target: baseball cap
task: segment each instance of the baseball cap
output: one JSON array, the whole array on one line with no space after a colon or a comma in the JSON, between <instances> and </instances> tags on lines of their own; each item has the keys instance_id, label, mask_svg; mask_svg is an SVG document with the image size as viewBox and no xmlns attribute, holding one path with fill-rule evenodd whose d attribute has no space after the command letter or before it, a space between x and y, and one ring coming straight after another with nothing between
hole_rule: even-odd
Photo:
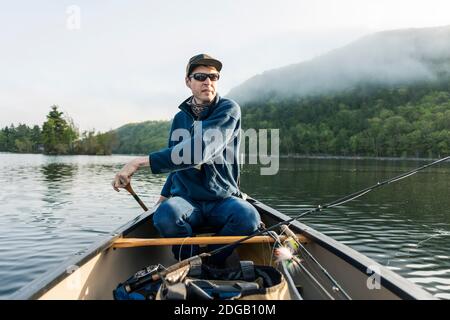
<instances>
[{"instance_id":1,"label":"baseball cap","mask_svg":"<svg viewBox=\"0 0 450 320\"><path fill-rule=\"evenodd\" d=\"M222 68L222 64L219 60L215 59L209 55L207 54L200 54L193 56L189 61L186 68L186 76L190 75L195 66L202 65L211 66L216 68L216 70L220 72Z\"/></svg>"}]
</instances>

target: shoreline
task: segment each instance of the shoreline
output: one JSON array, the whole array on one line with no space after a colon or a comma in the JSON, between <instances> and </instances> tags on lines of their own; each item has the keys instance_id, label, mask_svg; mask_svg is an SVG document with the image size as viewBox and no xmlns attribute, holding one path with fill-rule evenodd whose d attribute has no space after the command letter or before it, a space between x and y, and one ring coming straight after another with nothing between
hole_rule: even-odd
<instances>
[{"instance_id":1,"label":"shoreline","mask_svg":"<svg viewBox=\"0 0 450 320\"><path fill-rule=\"evenodd\" d=\"M431 158L409 157L384 157L362 156L347 156L325 155L313 155L291 154L285 154L283 155L279 155L280 158L287 159L310 159L333 160L368 160L391 161L431 161L441 159L439 158ZM117 156L134 156L139 157L148 156L148 154L116 154L114 153L110 155L94 155L78 154L56 155L48 155L41 153L24 153L12 152L0 151L0 154L8 154L31 155L40 155L52 157L61 156L67 157L68 156L98 156L102 157ZM443 159L446 156L442 156Z\"/></svg>"},{"instance_id":2,"label":"shoreline","mask_svg":"<svg viewBox=\"0 0 450 320\"><path fill-rule=\"evenodd\" d=\"M280 155L280 158L291 159L321 159L325 160L329 159L338 160L369 160L392 161L431 161L441 159L439 158L431 158L409 157L383 157L361 156L344 156L322 155ZM444 158L445 156L441 157Z\"/></svg>"}]
</instances>

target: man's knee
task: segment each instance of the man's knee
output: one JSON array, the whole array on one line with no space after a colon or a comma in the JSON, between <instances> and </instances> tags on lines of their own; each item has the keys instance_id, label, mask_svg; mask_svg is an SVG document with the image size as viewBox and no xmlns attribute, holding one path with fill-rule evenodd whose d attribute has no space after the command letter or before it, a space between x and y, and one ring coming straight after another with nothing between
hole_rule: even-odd
<instances>
[{"instance_id":1,"label":"man's knee","mask_svg":"<svg viewBox=\"0 0 450 320\"><path fill-rule=\"evenodd\" d=\"M257 230L260 224L260 216L258 212L252 205L248 203L243 201L239 201L233 219L234 217L236 227L238 228L241 234L246 233L251 233Z\"/></svg>"},{"instance_id":2,"label":"man's knee","mask_svg":"<svg viewBox=\"0 0 450 320\"><path fill-rule=\"evenodd\" d=\"M183 210L186 211L185 208L178 207L175 201L169 201L173 199L170 199L160 204L160 205L153 215L153 224L162 236L166 237L173 236L177 236L189 232L188 228L185 221L183 219Z\"/></svg>"},{"instance_id":3,"label":"man's knee","mask_svg":"<svg viewBox=\"0 0 450 320\"><path fill-rule=\"evenodd\" d=\"M154 213L152 219L153 217L153 223L154 227L158 230L161 235L164 235L164 230L167 230L167 226L168 227L175 222L169 218L168 210L164 210L167 208L164 208L164 203L157 208L157 209Z\"/></svg>"},{"instance_id":4,"label":"man's knee","mask_svg":"<svg viewBox=\"0 0 450 320\"><path fill-rule=\"evenodd\" d=\"M161 204L154 213L152 217L153 220L153 224L158 230L166 224L167 224L168 221L167 216L165 213L165 211L167 211L162 208L163 204Z\"/></svg>"},{"instance_id":5,"label":"man's knee","mask_svg":"<svg viewBox=\"0 0 450 320\"><path fill-rule=\"evenodd\" d=\"M253 232L257 230L260 225L261 219L260 221L260 216L258 212L254 207L250 206L247 210L245 210L244 218L243 218L246 222L245 224L249 231L249 232Z\"/></svg>"}]
</instances>

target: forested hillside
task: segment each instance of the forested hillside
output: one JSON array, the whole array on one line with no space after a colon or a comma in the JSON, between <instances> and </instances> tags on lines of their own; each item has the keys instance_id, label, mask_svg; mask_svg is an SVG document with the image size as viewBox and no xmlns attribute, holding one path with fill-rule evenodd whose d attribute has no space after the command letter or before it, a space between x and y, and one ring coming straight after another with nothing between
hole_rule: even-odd
<instances>
[{"instance_id":1,"label":"forested hillside","mask_svg":"<svg viewBox=\"0 0 450 320\"><path fill-rule=\"evenodd\" d=\"M140 123L134 123L125 125L115 130L118 140L116 145L113 149L113 153L128 154L147 154L153 151L155 151L167 146L170 127L170 121L147 121Z\"/></svg>"},{"instance_id":2,"label":"forested hillside","mask_svg":"<svg viewBox=\"0 0 450 320\"><path fill-rule=\"evenodd\" d=\"M248 103L243 106L243 124L245 128L280 128L281 154L302 154L315 155L322 154L352 156L407 157L438 157L450 153L450 98L449 81L431 85L423 83L415 85L386 88L384 87L364 86L345 92L317 97L291 99L262 102Z\"/></svg>"}]
</instances>

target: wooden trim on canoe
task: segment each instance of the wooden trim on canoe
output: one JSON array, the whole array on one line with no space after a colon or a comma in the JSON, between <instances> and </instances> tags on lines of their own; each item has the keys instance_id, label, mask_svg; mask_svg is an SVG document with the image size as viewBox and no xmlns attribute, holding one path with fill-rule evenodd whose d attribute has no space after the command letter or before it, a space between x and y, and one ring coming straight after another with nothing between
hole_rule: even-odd
<instances>
[{"instance_id":1,"label":"wooden trim on canoe","mask_svg":"<svg viewBox=\"0 0 450 320\"><path fill-rule=\"evenodd\" d=\"M124 248L148 246L157 246L180 245L198 245L221 244L228 244L239 240L245 238L245 236L201 236L197 237L175 238L118 238L112 245L113 248ZM256 236L242 242L246 244L253 243L273 243L274 239L269 236ZM301 243L307 243L307 238L302 235L296 235ZM287 236L280 236L281 241L285 240Z\"/></svg>"}]
</instances>

